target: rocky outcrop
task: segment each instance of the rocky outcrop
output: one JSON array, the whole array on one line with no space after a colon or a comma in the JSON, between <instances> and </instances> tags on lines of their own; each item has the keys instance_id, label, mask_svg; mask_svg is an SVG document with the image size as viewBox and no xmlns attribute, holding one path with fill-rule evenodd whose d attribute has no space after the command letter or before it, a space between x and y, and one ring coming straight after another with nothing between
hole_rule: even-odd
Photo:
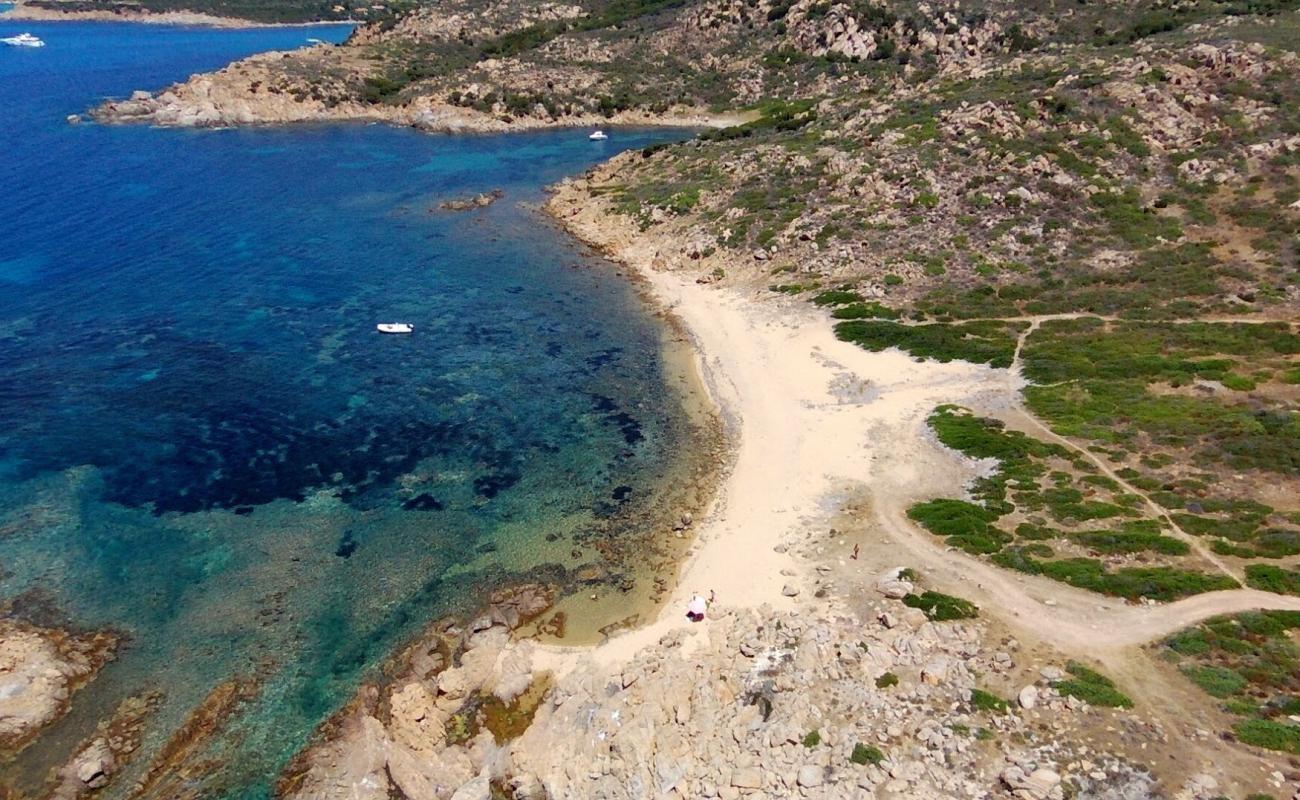
<instances>
[{"instance_id":1,"label":"rocky outcrop","mask_svg":"<svg viewBox=\"0 0 1300 800\"><path fill-rule=\"evenodd\" d=\"M984 797L1000 782L1016 797L1038 800L1063 797L1063 783L1109 797L1150 783L1144 770L1111 753L1090 753L1067 732L1098 711L1071 705L1049 688L1041 709L1006 714L979 712L971 703L972 689L1008 683L1024 656L1016 642L989 648L987 630L980 624L936 624L893 600L873 600L850 611L813 605L788 614L768 610L724 611L712 617L706 632L675 631L613 673L597 665L568 674L550 693L529 730L511 746L506 775L521 785L541 785L549 797L818 798L887 797L927 798ZM886 614L902 621L892 629L876 621ZM1017 744L1033 729L1033 746Z\"/></svg>"},{"instance_id":2,"label":"rocky outcrop","mask_svg":"<svg viewBox=\"0 0 1300 800\"><path fill-rule=\"evenodd\" d=\"M281 783L278 795L303 800L340 796L342 786L353 800L386 800L396 794L415 800L485 797L487 780L497 769L498 748L492 731L482 721L483 704L495 702L505 709L533 685L532 642L511 643L510 631L542 614L555 600L554 590L538 584L530 584L496 593L486 611L464 628L441 622L405 655L406 667L387 687L368 686L335 720L332 735L303 755Z\"/></svg>"},{"instance_id":3,"label":"rocky outcrop","mask_svg":"<svg viewBox=\"0 0 1300 800\"><path fill-rule=\"evenodd\" d=\"M112 658L119 638L111 633L75 634L60 630L38 627L14 620L0 620L0 749L10 751L20 748L41 730L65 712L75 691L94 677L100 668Z\"/></svg>"},{"instance_id":4,"label":"rocky outcrop","mask_svg":"<svg viewBox=\"0 0 1300 800\"><path fill-rule=\"evenodd\" d=\"M455 199L443 201L438 204L438 209L446 211L465 211L488 207L504 196L504 192L498 188L489 192L481 193L468 198Z\"/></svg>"}]
</instances>

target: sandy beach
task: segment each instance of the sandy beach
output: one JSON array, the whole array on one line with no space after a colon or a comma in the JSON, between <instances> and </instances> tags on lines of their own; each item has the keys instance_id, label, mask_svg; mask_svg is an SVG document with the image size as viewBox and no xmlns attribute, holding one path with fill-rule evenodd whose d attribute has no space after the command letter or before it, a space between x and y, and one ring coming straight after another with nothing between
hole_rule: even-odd
<instances>
[{"instance_id":1,"label":"sandy beach","mask_svg":"<svg viewBox=\"0 0 1300 800\"><path fill-rule=\"evenodd\" d=\"M941 403L963 405L985 415L1023 417L1020 373L962 362L919 361L895 349L875 354L836 339L829 321L808 305L760 290L727 288L697 282L687 263L679 273L654 243L586 196L585 186L562 186L548 209L569 231L635 270L649 283L654 298L681 321L695 343L700 379L733 429L737 448L734 461L684 563L677 587L654 623L616 636L590 651L543 647L539 664L563 674L587 658L609 667L628 662L636 653L676 630L698 639L706 628L687 621L685 607L696 593L729 608L791 610L812 588L811 563L837 562L864 582L893 567L923 568L931 583L986 606L1016 631L1072 652L1113 657L1118 668L1128 663L1123 651L1213 615L1259 608L1300 609L1300 599L1247 589L1215 592L1156 606L1135 605L1037 577L1007 572L947 546L906 519L906 511L914 502L956 494L985 467L939 445L925 423L928 415ZM831 534L830 522L851 507L859 528L854 536ZM862 550L859 560L848 559L856 543Z\"/></svg>"}]
</instances>

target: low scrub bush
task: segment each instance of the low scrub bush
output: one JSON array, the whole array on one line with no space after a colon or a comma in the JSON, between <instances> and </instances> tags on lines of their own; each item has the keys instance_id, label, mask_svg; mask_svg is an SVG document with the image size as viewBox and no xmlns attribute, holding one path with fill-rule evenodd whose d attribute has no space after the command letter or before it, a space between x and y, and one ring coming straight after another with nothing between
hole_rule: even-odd
<instances>
[{"instance_id":1,"label":"low scrub bush","mask_svg":"<svg viewBox=\"0 0 1300 800\"><path fill-rule=\"evenodd\" d=\"M938 621L948 621L961 619L976 618L978 614L978 607L968 600L928 590L919 595L913 594L907 595L902 602L909 607L922 609L931 620Z\"/></svg>"},{"instance_id":2,"label":"low scrub bush","mask_svg":"<svg viewBox=\"0 0 1300 800\"><path fill-rule=\"evenodd\" d=\"M1005 714L1011 709L1007 701L990 692L976 688L971 691L971 704L977 710Z\"/></svg>"},{"instance_id":3,"label":"low scrub bush","mask_svg":"<svg viewBox=\"0 0 1300 800\"><path fill-rule=\"evenodd\" d=\"M1247 744L1277 751L1300 755L1300 726L1266 719L1248 719L1234 725L1234 732L1240 741Z\"/></svg>"},{"instance_id":4,"label":"low scrub bush","mask_svg":"<svg viewBox=\"0 0 1300 800\"><path fill-rule=\"evenodd\" d=\"M878 765L884 761L885 757L883 752L877 747L859 742L855 746L850 757L851 763L862 765Z\"/></svg>"},{"instance_id":5,"label":"low scrub bush","mask_svg":"<svg viewBox=\"0 0 1300 800\"><path fill-rule=\"evenodd\" d=\"M1253 588L1280 594L1300 595L1300 571L1284 569L1273 565L1261 564L1251 564L1246 567L1245 574L1247 585Z\"/></svg>"},{"instance_id":6,"label":"low scrub bush","mask_svg":"<svg viewBox=\"0 0 1300 800\"><path fill-rule=\"evenodd\" d=\"M905 325L893 322L852 320L835 325L835 332L839 339L857 344L866 349L876 352L896 347L920 358L931 358L944 362L962 360L1005 368L1011 366L1017 336L1024 323L982 322L970 322L957 324L937 323L917 325Z\"/></svg>"},{"instance_id":7,"label":"low scrub bush","mask_svg":"<svg viewBox=\"0 0 1300 800\"><path fill-rule=\"evenodd\" d=\"M1076 697L1093 705L1108 707L1129 708L1133 706L1132 700L1120 691L1110 679L1078 662L1072 661L1067 664L1066 670L1072 677L1054 684L1058 691L1063 695Z\"/></svg>"}]
</instances>

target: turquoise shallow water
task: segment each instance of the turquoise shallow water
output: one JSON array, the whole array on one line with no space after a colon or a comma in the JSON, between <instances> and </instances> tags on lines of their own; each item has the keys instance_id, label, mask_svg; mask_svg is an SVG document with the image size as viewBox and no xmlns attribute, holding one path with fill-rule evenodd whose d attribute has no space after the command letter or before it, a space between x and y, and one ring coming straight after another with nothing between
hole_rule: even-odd
<instances>
[{"instance_id":1,"label":"turquoise shallow water","mask_svg":"<svg viewBox=\"0 0 1300 800\"><path fill-rule=\"evenodd\" d=\"M157 687L168 699L151 723L145 751L155 750L217 684L255 675L261 689L205 752L220 766L201 786L213 797L264 798L280 769L375 664L429 620L541 565L572 569L569 534L590 530L649 499L688 430L677 402L664 386L660 327L621 278L591 261L519 203L540 200L542 186L616 152L683 134L623 131L593 144L580 132L468 138L432 137L376 125L195 132L64 123L102 97L161 85L253 52L346 36L340 27L225 31L114 24L0 22L0 36L29 30L49 43L39 50L0 47L0 398L0 595L30 620L122 629L131 643L37 744L3 769L3 778L30 788L128 694ZM431 211L439 200L495 188L507 196L488 209L460 215ZM382 337L373 327L385 319L414 322L413 337Z\"/></svg>"}]
</instances>

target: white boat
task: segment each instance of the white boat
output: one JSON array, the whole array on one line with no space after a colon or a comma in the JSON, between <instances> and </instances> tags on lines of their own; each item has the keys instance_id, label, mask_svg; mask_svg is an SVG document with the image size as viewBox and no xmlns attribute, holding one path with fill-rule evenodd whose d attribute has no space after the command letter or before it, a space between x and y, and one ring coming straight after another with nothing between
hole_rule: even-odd
<instances>
[{"instance_id":1,"label":"white boat","mask_svg":"<svg viewBox=\"0 0 1300 800\"><path fill-rule=\"evenodd\" d=\"M589 135L588 139L597 141L604 140L608 138L607 134L600 130L597 130Z\"/></svg>"},{"instance_id":2,"label":"white boat","mask_svg":"<svg viewBox=\"0 0 1300 800\"><path fill-rule=\"evenodd\" d=\"M389 334L409 334L413 332L413 325L408 323L381 323L377 325L377 330L382 333Z\"/></svg>"},{"instance_id":3,"label":"white boat","mask_svg":"<svg viewBox=\"0 0 1300 800\"><path fill-rule=\"evenodd\" d=\"M35 47L43 47L45 44L41 39L29 33L23 33L12 37L0 38L0 42L10 46Z\"/></svg>"}]
</instances>

